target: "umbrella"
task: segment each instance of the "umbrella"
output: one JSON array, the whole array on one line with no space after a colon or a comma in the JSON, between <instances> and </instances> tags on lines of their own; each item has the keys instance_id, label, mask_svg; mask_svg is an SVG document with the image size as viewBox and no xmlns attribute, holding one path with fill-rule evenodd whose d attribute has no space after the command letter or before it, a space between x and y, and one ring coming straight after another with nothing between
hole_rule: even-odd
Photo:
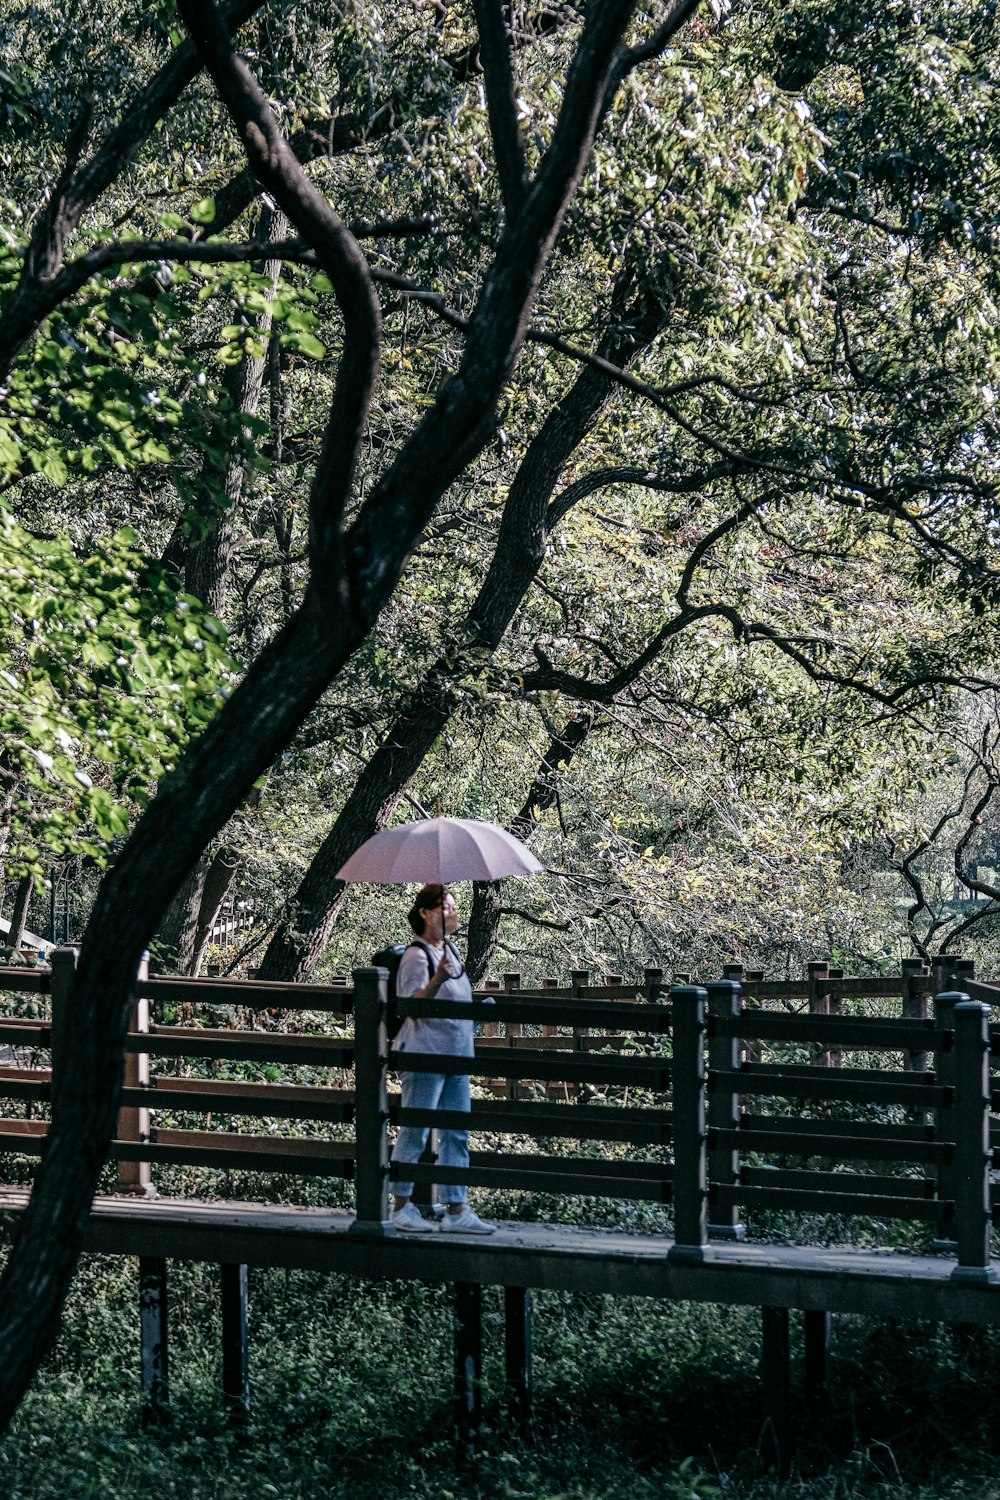
<instances>
[{"instance_id":1,"label":"umbrella","mask_svg":"<svg viewBox=\"0 0 1000 1500\"><path fill-rule=\"evenodd\" d=\"M544 868L528 848L505 829L480 821L439 816L381 831L366 841L337 872L337 878L346 882L370 882L379 884L432 883L446 884L461 880L489 881L507 876L535 873Z\"/></svg>"}]
</instances>

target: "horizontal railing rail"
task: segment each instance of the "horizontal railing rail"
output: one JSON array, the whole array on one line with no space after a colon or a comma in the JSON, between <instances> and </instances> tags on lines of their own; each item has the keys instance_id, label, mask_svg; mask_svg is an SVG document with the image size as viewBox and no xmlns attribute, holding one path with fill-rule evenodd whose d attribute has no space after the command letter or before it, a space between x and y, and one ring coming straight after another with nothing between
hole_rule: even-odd
<instances>
[{"instance_id":1,"label":"horizontal railing rail","mask_svg":"<svg viewBox=\"0 0 1000 1500\"><path fill-rule=\"evenodd\" d=\"M708 1035L735 1037L745 1041L784 1041L828 1048L832 1046L849 1049L891 1050L933 1048L939 1039L933 1021L911 1021L893 1018L862 1018L822 1015L796 1015L746 1010L736 1017L709 1017Z\"/></svg>"},{"instance_id":2,"label":"horizontal railing rail","mask_svg":"<svg viewBox=\"0 0 1000 1500\"><path fill-rule=\"evenodd\" d=\"M807 1135L794 1129L791 1122L777 1120L773 1128L763 1129L741 1126L730 1129L709 1128L708 1148L737 1150L746 1153L826 1157L848 1161L896 1162L903 1166L911 1164L940 1165L952 1162L954 1155L954 1146L946 1142L913 1139L893 1133L893 1127L886 1127L881 1135L847 1134L844 1126L826 1122L826 1132ZM747 1180L745 1167L741 1172L741 1180ZM866 1128L871 1132L875 1127L869 1124Z\"/></svg>"},{"instance_id":3,"label":"horizontal railing rail","mask_svg":"<svg viewBox=\"0 0 1000 1500\"><path fill-rule=\"evenodd\" d=\"M435 1126L441 1129L477 1129L494 1134L521 1136L568 1137L573 1139L615 1141L654 1145L668 1145L672 1139L673 1123L671 1109L596 1107L578 1103L572 1105L522 1101L501 1104L477 1099L470 1114L446 1110L403 1108L389 1095L389 1123L395 1125Z\"/></svg>"},{"instance_id":4,"label":"horizontal railing rail","mask_svg":"<svg viewBox=\"0 0 1000 1500\"><path fill-rule=\"evenodd\" d=\"M263 1011L271 1009L328 1012L347 1016L353 1011L353 990L344 987L270 982L254 980L211 978L167 977L146 978L135 986L138 997L161 1003L174 1004L214 1005Z\"/></svg>"},{"instance_id":5,"label":"horizontal railing rail","mask_svg":"<svg viewBox=\"0 0 1000 1500\"><path fill-rule=\"evenodd\" d=\"M155 1026L146 1031L127 1033L125 1051L154 1056L291 1064L309 1064L334 1068L349 1068L354 1060L354 1040L297 1033L263 1032L222 1029L197 1029L180 1026Z\"/></svg>"},{"instance_id":6,"label":"horizontal railing rail","mask_svg":"<svg viewBox=\"0 0 1000 1500\"><path fill-rule=\"evenodd\" d=\"M450 1075L470 1074L478 1079L531 1079L639 1087L664 1092L670 1088L671 1070L669 1063L638 1054L626 1055L618 1052L606 1057L590 1053L585 1056L569 1051L524 1049L478 1049L475 1057L397 1052L391 1053L389 1061L393 1069Z\"/></svg>"},{"instance_id":7,"label":"horizontal railing rail","mask_svg":"<svg viewBox=\"0 0 1000 1500\"><path fill-rule=\"evenodd\" d=\"M408 999L395 1002L398 1018L470 1019L476 1022L510 1022L621 1031L635 1030L656 1035L669 1033L671 1024L671 1009L669 1005L629 1003L625 1001L609 1004L591 998L589 990L586 998L552 1002L547 994L519 993L515 996L474 998L471 1003Z\"/></svg>"}]
</instances>

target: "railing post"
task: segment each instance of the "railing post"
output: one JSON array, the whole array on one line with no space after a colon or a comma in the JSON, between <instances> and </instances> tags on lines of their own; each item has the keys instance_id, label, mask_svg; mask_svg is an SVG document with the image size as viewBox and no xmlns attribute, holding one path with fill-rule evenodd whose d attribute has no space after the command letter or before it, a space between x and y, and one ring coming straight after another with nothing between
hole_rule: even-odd
<instances>
[{"instance_id":1,"label":"railing post","mask_svg":"<svg viewBox=\"0 0 1000 1500\"><path fill-rule=\"evenodd\" d=\"M902 1014L904 1019L911 1021L922 1021L928 1018L928 1004L926 980L928 971L919 956L902 960ZM908 1049L904 1054L903 1063L905 1072L924 1072L927 1066L927 1055L923 1051Z\"/></svg>"},{"instance_id":2,"label":"railing post","mask_svg":"<svg viewBox=\"0 0 1000 1500\"><path fill-rule=\"evenodd\" d=\"M932 956L930 965L933 983L933 990L935 994L944 993L954 989L953 981L954 977L953 971L956 955L940 953Z\"/></svg>"},{"instance_id":3,"label":"railing post","mask_svg":"<svg viewBox=\"0 0 1000 1500\"><path fill-rule=\"evenodd\" d=\"M954 1124L955 1057L954 1044L955 1006L968 998L963 992L944 991L934 995L933 1000L935 1031L939 1034L935 1044L934 1067L934 1082L937 1087L945 1090L952 1102L939 1105L935 1111L935 1135L940 1142L955 1144ZM955 1208L957 1173L954 1157L939 1162L937 1170L937 1198L946 1205L934 1243L934 1249L954 1250L956 1239Z\"/></svg>"},{"instance_id":4,"label":"railing post","mask_svg":"<svg viewBox=\"0 0 1000 1500\"><path fill-rule=\"evenodd\" d=\"M810 1015L819 1016L829 1016L831 1012L831 999L829 965L824 961L810 961L808 965L808 1007ZM831 1050L824 1050L816 1059L819 1066L836 1066L835 1055Z\"/></svg>"},{"instance_id":5,"label":"railing post","mask_svg":"<svg viewBox=\"0 0 1000 1500\"><path fill-rule=\"evenodd\" d=\"M662 1002L663 972L661 967L645 966L643 977L643 992L646 1003L654 1004Z\"/></svg>"},{"instance_id":6,"label":"railing post","mask_svg":"<svg viewBox=\"0 0 1000 1500\"><path fill-rule=\"evenodd\" d=\"M571 984L576 998L583 997L588 986L589 978L589 969L575 968L570 971ZM584 1039L587 1034L587 1028L573 1027L573 1052L580 1053L585 1052ZM577 1084L575 1090L575 1097L577 1102L583 1102L587 1097L587 1092L584 1086Z\"/></svg>"},{"instance_id":7,"label":"railing post","mask_svg":"<svg viewBox=\"0 0 1000 1500\"><path fill-rule=\"evenodd\" d=\"M998 1273L990 1265L989 1245L991 1225L989 1119L990 1093L989 1066L989 1006L963 998L954 1007L955 1039L955 1105L956 1221L959 1263L953 1275L960 1279L994 1281Z\"/></svg>"},{"instance_id":8,"label":"railing post","mask_svg":"<svg viewBox=\"0 0 1000 1500\"><path fill-rule=\"evenodd\" d=\"M843 968L830 966L828 970L828 1014L832 1017L841 1016L843 1007L843 995L842 986L836 982L843 979L844 975ZM828 1054L830 1067L841 1067L843 1062L843 1054L840 1048L831 1048Z\"/></svg>"},{"instance_id":9,"label":"railing post","mask_svg":"<svg viewBox=\"0 0 1000 1500\"><path fill-rule=\"evenodd\" d=\"M375 1236L396 1235L389 1219L389 1183L388 1103L386 1081L388 1046L386 1023L388 972L383 968L363 968L354 971L355 1071L355 1177L356 1219L349 1232Z\"/></svg>"},{"instance_id":10,"label":"railing post","mask_svg":"<svg viewBox=\"0 0 1000 1500\"><path fill-rule=\"evenodd\" d=\"M156 1196L151 1180L151 1169L149 1161L119 1161L114 1191ZM118 1113L117 1135L120 1140L135 1143L149 1142L150 1137L150 1121L148 1107L125 1106ZM148 978L148 953L144 952L139 961L136 976L136 986L130 998L129 1032L148 1033L150 1029L150 1010L148 998L138 996L137 987ZM148 1088L150 1080L149 1055L126 1051L123 1068L123 1088Z\"/></svg>"},{"instance_id":11,"label":"railing post","mask_svg":"<svg viewBox=\"0 0 1000 1500\"><path fill-rule=\"evenodd\" d=\"M559 988L559 981L557 977L549 976L542 978L542 990L553 990ZM542 1036L558 1036L558 1027L554 1025L543 1024L541 1030ZM499 1025L494 1022L494 1028L491 1032L489 1025L484 1027L484 1034L499 1034Z\"/></svg>"},{"instance_id":12,"label":"railing post","mask_svg":"<svg viewBox=\"0 0 1000 1500\"><path fill-rule=\"evenodd\" d=\"M66 1058L65 1037L69 1008L73 1002L73 993L79 950L76 946L62 946L52 951L50 958L51 971L50 984L51 1012L51 1042L53 1081L55 1085L55 1074L60 1071Z\"/></svg>"},{"instance_id":13,"label":"railing post","mask_svg":"<svg viewBox=\"0 0 1000 1500\"><path fill-rule=\"evenodd\" d=\"M813 1015L828 1015L830 1011L829 976L829 964L825 961L810 961L807 966L808 972L808 1001L809 1013Z\"/></svg>"},{"instance_id":14,"label":"railing post","mask_svg":"<svg viewBox=\"0 0 1000 1500\"><path fill-rule=\"evenodd\" d=\"M739 1127L740 1099L733 1076L739 1070L741 1053L739 1037L713 1035L712 1019L733 1019L741 1013L740 985L734 981L722 980L707 985L707 1009L709 1018L707 1119L710 1136L713 1130L734 1130ZM709 1145L708 1169L710 1182L728 1186L736 1185L739 1175L739 1154L734 1145ZM739 1207L736 1203L725 1206L713 1205L707 1231L710 1238L743 1240L746 1229L740 1220Z\"/></svg>"},{"instance_id":15,"label":"railing post","mask_svg":"<svg viewBox=\"0 0 1000 1500\"><path fill-rule=\"evenodd\" d=\"M669 1252L670 1258L701 1261L706 1258L708 1188L705 1081L706 990L700 987L676 986L670 990L673 1020L673 1058L671 1071L673 1107L674 1173L673 1191L675 1244Z\"/></svg>"},{"instance_id":16,"label":"railing post","mask_svg":"<svg viewBox=\"0 0 1000 1500\"><path fill-rule=\"evenodd\" d=\"M505 994L517 993L520 989L520 983L521 977L519 972L504 972L503 977L503 990ZM521 1037L523 1033L523 1024L514 1022L507 1022L505 1028L508 1048L515 1048L515 1038ZM516 1102L519 1098L520 1080L511 1077L507 1080L506 1095L507 1099Z\"/></svg>"}]
</instances>

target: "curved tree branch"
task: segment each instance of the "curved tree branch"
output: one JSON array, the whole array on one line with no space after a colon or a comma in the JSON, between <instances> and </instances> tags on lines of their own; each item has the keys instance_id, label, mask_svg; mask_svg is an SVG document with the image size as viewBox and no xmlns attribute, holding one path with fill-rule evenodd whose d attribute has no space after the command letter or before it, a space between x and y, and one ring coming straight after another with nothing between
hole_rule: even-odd
<instances>
[{"instance_id":1,"label":"curved tree branch","mask_svg":"<svg viewBox=\"0 0 1000 1500\"><path fill-rule=\"evenodd\" d=\"M278 931L262 963L262 978L305 978L322 954L343 899L343 888L335 874L354 847L388 821L399 799L454 711L456 682L475 677L499 643L544 560L551 525L550 496L565 465L613 395L614 384L588 367L581 372L532 440L510 487L492 560L485 579L464 620L451 632L455 641L468 643L455 662L454 648L427 670L366 764L294 896L296 920ZM637 357L662 328L665 312L652 305L619 306L629 284L623 280L613 302L613 327L599 347L623 364Z\"/></svg>"},{"instance_id":2,"label":"curved tree branch","mask_svg":"<svg viewBox=\"0 0 1000 1500\"><path fill-rule=\"evenodd\" d=\"M340 525L350 489L378 369L381 332L381 314L364 255L358 243L305 174L280 131L261 87L232 47L228 31L216 7L204 0L178 0L178 7L242 139L251 164L260 181L313 248L330 279L344 320L344 347L309 504L310 547L318 579L323 579L328 565L335 560L341 544Z\"/></svg>"},{"instance_id":3,"label":"curved tree branch","mask_svg":"<svg viewBox=\"0 0 1000 1500\"><path fill-rule=\"evenodd\" d=\"M71 172L60 195L58 223L50 223L45 215L40 219L27 250L23 272L17 288L0 316L0 385L4 381L13 359L56 305L49 295L48 284L60 269L63 244L85 212L130 165L160 119L201 70L201 60L192 41L187 40L175 50L135 99L92 157L80 170ZM224 12L228 25L238 26L259 9L264 0L232 0Z\"/></svg>"},{"instance_id":4,"label":"curved tree branch","mask_svg":"<svg viewBox=\"0 0 1000 1500\"><path fill-rule=\"evenodd\" d=\"M524 201L526 182L524 153L518 125L508 31L509 9L499 0L473 0L480 42L480 59L485 77L487 102L497 171L506 212L510 219L516 218Z\"/></svg>"}]
</instances>

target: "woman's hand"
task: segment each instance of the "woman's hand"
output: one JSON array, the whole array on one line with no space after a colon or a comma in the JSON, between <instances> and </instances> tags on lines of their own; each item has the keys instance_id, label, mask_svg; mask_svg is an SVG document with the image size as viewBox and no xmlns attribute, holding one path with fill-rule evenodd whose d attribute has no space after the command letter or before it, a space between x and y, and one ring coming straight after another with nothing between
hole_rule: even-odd
<instances>
[{"instance_id":1,"label":"woman's hand","mask_svg":"<svg viewBox=\"0 0 1000 1500\"><path fill-rule=\"evenodd\" d=\"M447 955L446 954L436 968L430 980L422 993L423 998L434 998L441 987L448 979L452 977Z\"/></svg>"}]
</instances>

